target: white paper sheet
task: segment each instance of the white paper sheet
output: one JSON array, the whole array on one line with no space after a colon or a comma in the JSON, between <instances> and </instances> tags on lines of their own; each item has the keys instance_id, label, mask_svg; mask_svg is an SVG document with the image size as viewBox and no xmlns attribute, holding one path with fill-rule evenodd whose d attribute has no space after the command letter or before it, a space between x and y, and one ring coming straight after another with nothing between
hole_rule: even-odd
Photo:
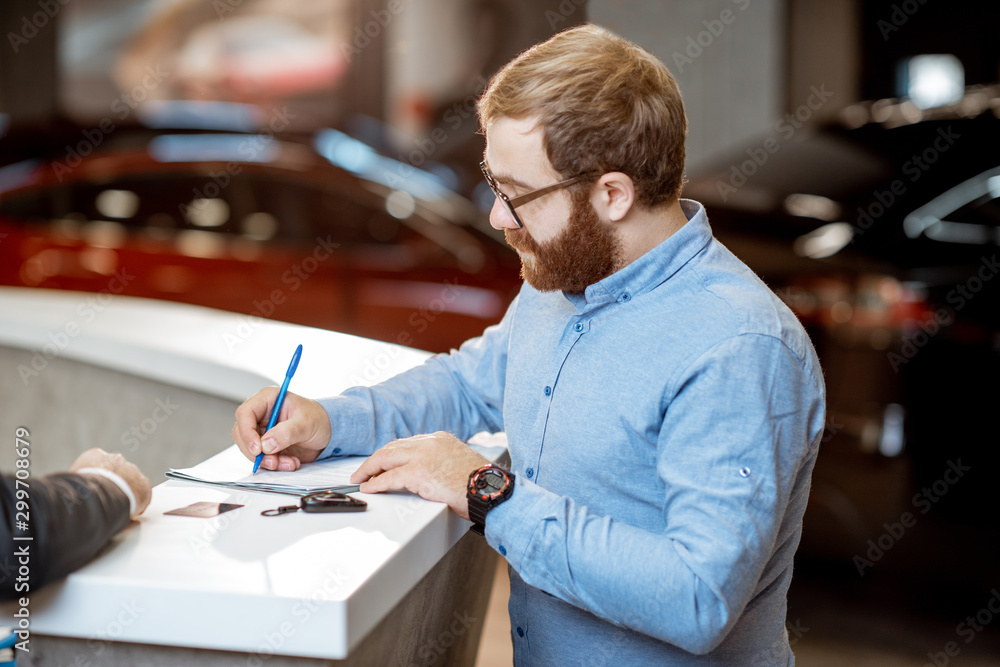
<instances>
[{"instance_id":1,"label":"white paper sheet","mask_svg":"<svg viewBox=\"0 0 1000 667\"><path fill-rule=\"evenodd\" d=\"M349 493L357 490L357 486L350 483L350 476L366 458L362 456L338 457L305 464L295 472L260 470L255 474L251 474L254 461L248 460L235 445L193 467L184 469L172 469L165 474L168 478L244 489L301 495L320 490L333 490Z\"/></svg>"}]
</instances>

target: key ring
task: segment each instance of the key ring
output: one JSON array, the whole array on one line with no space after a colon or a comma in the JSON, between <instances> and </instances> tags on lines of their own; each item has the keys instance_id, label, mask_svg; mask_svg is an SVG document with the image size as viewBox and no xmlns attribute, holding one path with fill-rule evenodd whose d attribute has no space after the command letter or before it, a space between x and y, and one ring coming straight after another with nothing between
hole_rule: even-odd
<instances>
[{"instance_id":1,"label":"key ring","mask_svg":"<svg viewBox=\"0 0 1000 667\"><path fill-rule=\"evenodd\" d=\"M282 506L274 509L270 509L262 511L261 514L264 516L278 516L286 513L290 513L300 510L299 506L295 505L289 505L287 506Z\"/></svg>"},{"instance_id":2,"label":"key ring","mask_svg":"<svg viewBox=\"0 0 1000 667\"><path fill-rule=\"evenodd\" d=\"M265 510L260 513L264 516L278 516L300 510L309 513L343 512L364 511L367 507L367 502L356 499L339 492L326 490L315 492L303 496L298 506L294 505L281 506L277 508Z\"/></svg>"}]
</instances>

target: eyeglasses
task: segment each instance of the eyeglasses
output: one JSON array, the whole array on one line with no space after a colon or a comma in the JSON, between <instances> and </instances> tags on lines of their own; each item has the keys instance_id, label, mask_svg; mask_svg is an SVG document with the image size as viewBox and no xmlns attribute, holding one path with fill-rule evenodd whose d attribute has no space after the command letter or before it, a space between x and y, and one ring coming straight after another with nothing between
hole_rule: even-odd
<instances>
[{"instance_id":1,"label":"eyeglasses","mask_svg":"<svg viewBox=\"0 0 1000 667\"><path fill-rule=\"evenodd\" d=\"M505 206L517 224L519 228L523 228L523 223L516 212L516 208L557 190L564 188L589 176L589 174L583 174L519 196L511 198L500 190L485 161L479 164L487 183L495 195Z\"/></svg>"}]
</instances>

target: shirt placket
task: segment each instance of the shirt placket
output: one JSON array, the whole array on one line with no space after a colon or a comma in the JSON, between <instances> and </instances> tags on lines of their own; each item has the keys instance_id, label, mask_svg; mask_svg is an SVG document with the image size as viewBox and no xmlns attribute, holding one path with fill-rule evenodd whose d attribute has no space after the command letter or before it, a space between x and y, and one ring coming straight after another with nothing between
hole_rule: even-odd
<instances>
[{"instance_id":1,"label":"shirt placket","mask_svg":"<svg viewBox=\"0 0 1000 667\"><path fill-rule=\"evenodd\" d=\"M539 390L543 395L542 406L532 430L530 442L537 443L530 456L525 457L520 471L514 471L537 483L541 465L541 458L543 454L548 423L551 413L552 403L555 397L562 368L576 344L590 331L591 319L585 314L569 317L548 370L539 376Z\"/></svg>"}]
</instances>

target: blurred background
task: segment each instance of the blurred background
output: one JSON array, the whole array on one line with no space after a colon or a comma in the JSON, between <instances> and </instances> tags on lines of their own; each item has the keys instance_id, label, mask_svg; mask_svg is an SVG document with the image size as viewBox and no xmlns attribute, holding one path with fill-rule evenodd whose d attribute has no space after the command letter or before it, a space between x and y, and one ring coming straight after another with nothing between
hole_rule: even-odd
<instances>
[{"instance_id":1,"label":"blurred background","mask_svg":"<svg viewBox=\"0 0 1000 667\"><path fill-rule=\"evenodd\" d=\"M3 0L0 18L0 285L150 297L224 309L248 316L227 344L237 347L263 317L331 329L437 352L449 350L499 318L519 286L518 260L485 219L493 198L477 170L484 146L475 117L474 103L493 73L519 51L569 26L592 21L635 41L662 59L681 85L689 121L686 195L705 203L716 235L759 274L797 313L817 346L829 384L828 427L817 465L789 606L789 633L802 665L1000 665L1000 529L995 517L997 454L998 305L1000 217L1000 4L925 0L708 0L704 2L601 0ZM501 574L482 652L483 664L510 664Z\"/></svg>"}]
</instances>

